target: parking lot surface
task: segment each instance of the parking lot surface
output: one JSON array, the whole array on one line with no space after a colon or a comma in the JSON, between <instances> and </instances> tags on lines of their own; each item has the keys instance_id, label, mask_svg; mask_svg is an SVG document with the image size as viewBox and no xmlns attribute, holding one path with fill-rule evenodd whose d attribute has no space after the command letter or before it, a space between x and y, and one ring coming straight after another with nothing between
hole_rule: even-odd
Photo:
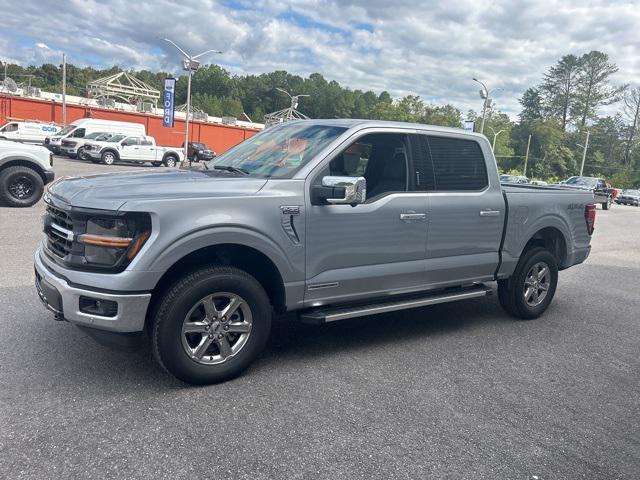
<instances>
[{"instance_id":1,"label":"parking lot surface","mask_svg":"<svg viewBox=\"0 0 640 480\"><path fill-rule=\"evenodd\" d=\"M341 322L319 327L284 321L276 323L264 354L242 377L228 383L206 387L188 387L169 377L152 360L148 349L129 354L105 349L70 324L55 321L41 305L34 290L32 256L40 237L42 202L29 209L0 208L0 478L261 478L312 479L318 478L589 479L637 479L640 471L640 208L621 206L597 213L592 255L585 264L561 272L556 298L542 319L517 322L506 315L493 297ZM107 166L55 158L58 176L144 168L136 166Z\"/></svg>"}]
</instances>

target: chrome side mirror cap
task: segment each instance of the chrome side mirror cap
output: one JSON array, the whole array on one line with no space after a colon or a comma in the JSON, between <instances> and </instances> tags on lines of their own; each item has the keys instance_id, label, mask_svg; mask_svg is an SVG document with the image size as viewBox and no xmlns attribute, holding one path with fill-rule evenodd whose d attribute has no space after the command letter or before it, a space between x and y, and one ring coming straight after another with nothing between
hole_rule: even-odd
<instances>
[{"instance_id":1,"label":"chrome side mirror cap","mask_svg":"<svg viewBox=\"0 0 640 480\"><path fill-rule=\"evenodd\" d=\"M362 177L336 176L325 176L322 180L322 185L317 185L312 188L312 204L316 205L329 204L346 204L354 206L365 202L366 198L366 179Z\"/></svg>"}]
</instances>

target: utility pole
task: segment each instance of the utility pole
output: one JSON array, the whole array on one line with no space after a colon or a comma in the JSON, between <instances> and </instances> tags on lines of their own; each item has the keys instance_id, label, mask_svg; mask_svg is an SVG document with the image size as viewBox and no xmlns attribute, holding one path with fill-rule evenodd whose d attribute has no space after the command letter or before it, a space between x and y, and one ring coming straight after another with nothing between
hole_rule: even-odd
<instances>
[{"instance_id":1,"label":"utility pole","mask_svg":"<svg viewBox=\"0 0 640 480\"><path fill-rule=\"evenodd\" d=\"M529 151L530 149L531 133L528 138L526 153L525 158L524 169L523 174L526 178L526 172L528 163Z\"/></svg>"},{"instance_id":2,"label":"utility pole","mask_svg":"<svg viewBox=\"0 0 640 480\"><path fill-rule=\"evenodd\" d=\"M62 74L62 121L63 127L66 127L67 122L66 107L66 55L67 54L63 53Z\"/></svg>"},{"instance_id":3,"label":"utility pole","mask_svg":"<svg viewBox=\"0 0 640 480\"><path fill-rule=\"evenodd\" d=\"M196 55L189 55L172 40L165 38L164 40L171 44L184 55L183 64L184 71L187 71L188 78L187 91L186 116L185 124L184 149L184 164L186 165L188 154L189 130L191 99L191 84L192 74L196 72L200 65L200 61L196 59L208 53L216 53L220 54L224 52L216 50L208 50Z\"/></svg>"},{"instance_id":4,"label":"utility pole","mask_svg":"<svg viewBox=\"0 0 640 480\"><path fill-rule=\"evenodd\" d=\"M586 136L585 144L584 146L579 144L576 145L584 147L583 148L583 152L581 164L580 171L579 175L582 176L586 157L587 150L589 142L590 133L588 130Z\"/></svg>"}]
</instances>

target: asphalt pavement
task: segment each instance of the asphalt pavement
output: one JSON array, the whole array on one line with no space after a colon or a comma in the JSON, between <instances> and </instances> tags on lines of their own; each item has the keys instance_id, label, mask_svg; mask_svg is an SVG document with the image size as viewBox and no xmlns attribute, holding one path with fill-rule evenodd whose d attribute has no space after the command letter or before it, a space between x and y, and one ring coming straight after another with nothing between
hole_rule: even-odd
<instances>
[{"instance_id":1,"label":"asphalt pavement","mask_svg":"<svg viewBox=\"0 0 640 480\"><path fill-rule=\"evenodd\" d=\"M41 306L33 286L32 256L40 237L42 203L28 209L0 209L0 479L116 478L369 479L640 479L640 208L615 205L610 212L598 209L592 254L585 264L561 272L556 298L542 319L516 322L505 314L494 297L351 320L325 326L309 326L290 321L277 322L263 356L239 379L210 387L191 387L174 380L155 365L147 348L135 353L115 352L102 347L70 324L58 322ZM58 175L144 168L129 165L111 167L55 158Z\"/></svg>"}]
</instances>

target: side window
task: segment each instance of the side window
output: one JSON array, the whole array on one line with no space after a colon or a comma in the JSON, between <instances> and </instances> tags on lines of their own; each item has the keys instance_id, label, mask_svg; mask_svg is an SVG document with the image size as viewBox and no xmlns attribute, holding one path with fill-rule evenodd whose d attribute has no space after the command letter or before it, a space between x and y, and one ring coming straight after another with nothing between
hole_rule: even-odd
<instances>
[{"instance_id":1,"label":"side window","mask_svg":"<svg viewBox=\"0 0 640 480\"><path fill-rule=\"evenodd\" d=\"M83 128L78 128L73 132L72 137L77 138L83 138L85 135L85 129Z\"/></svg>"},{"instance_id":2,"label":"side window","mask_svg":"<svg viewBox=\"0 0 640 480\"><path fill-rule=\"evenodd\" d=\"M139 139L135 137L128 137L122 142L122 146L131 146L138 145L139 143Z\"/></svg>"},{"instance_id":3,"label":"side window","mask_svg":"<svg viewBox=\"0 0 640 480\"><path fill-rule=\"evenodd\" d=\"M18 124L16 123L10 123L3 128L2 131L7 132L13 132L18 131Z\"/></svg>"},{"instance_id":4,"label":"side window","mask_svg":"<svg viewBox=\"0 0 640 480\"><path fill-rule=\"evenodd\" d=\"M606 188L606 184L604 180L600 179L598 181L597 187L598 189L602 189Z\"/></svg>"},{"instance_id":5,"label":"side window","mask_svg":"<svg viewBox=\"0 0 640 480\"><path fill-rule=\"evenodd\" d=\"M488 181L485 160L478 143L472 140L432 136L428 136L429 151L433 166L433 189L437 191L475 191L483 189L488 185Z\"/></svg>"},{"instance_id":6,"label":"side window","mask_svg":"<svg viewBox=\"0 0 640 480\"><path fill-rule=\"evenodd\" d=\"M149 137L143 137L140 142L140 145L150 146L153 145L153 144L150 139L147 138Z\"/></svg>"},{"instance_id":7,"label":"side window","mask_svg":"<svg viewBox=\"0 0 640 480\"><path fill-rule=\"evenodd\" d=\"M377 197L392 192L403 192L408 190L408 160L406 135L400 134L370 134L362 137L350 145L337 156L331 160L327 174L334 176L363 176L367 182L367 198Z\"/></svg>"}]
</instances>

